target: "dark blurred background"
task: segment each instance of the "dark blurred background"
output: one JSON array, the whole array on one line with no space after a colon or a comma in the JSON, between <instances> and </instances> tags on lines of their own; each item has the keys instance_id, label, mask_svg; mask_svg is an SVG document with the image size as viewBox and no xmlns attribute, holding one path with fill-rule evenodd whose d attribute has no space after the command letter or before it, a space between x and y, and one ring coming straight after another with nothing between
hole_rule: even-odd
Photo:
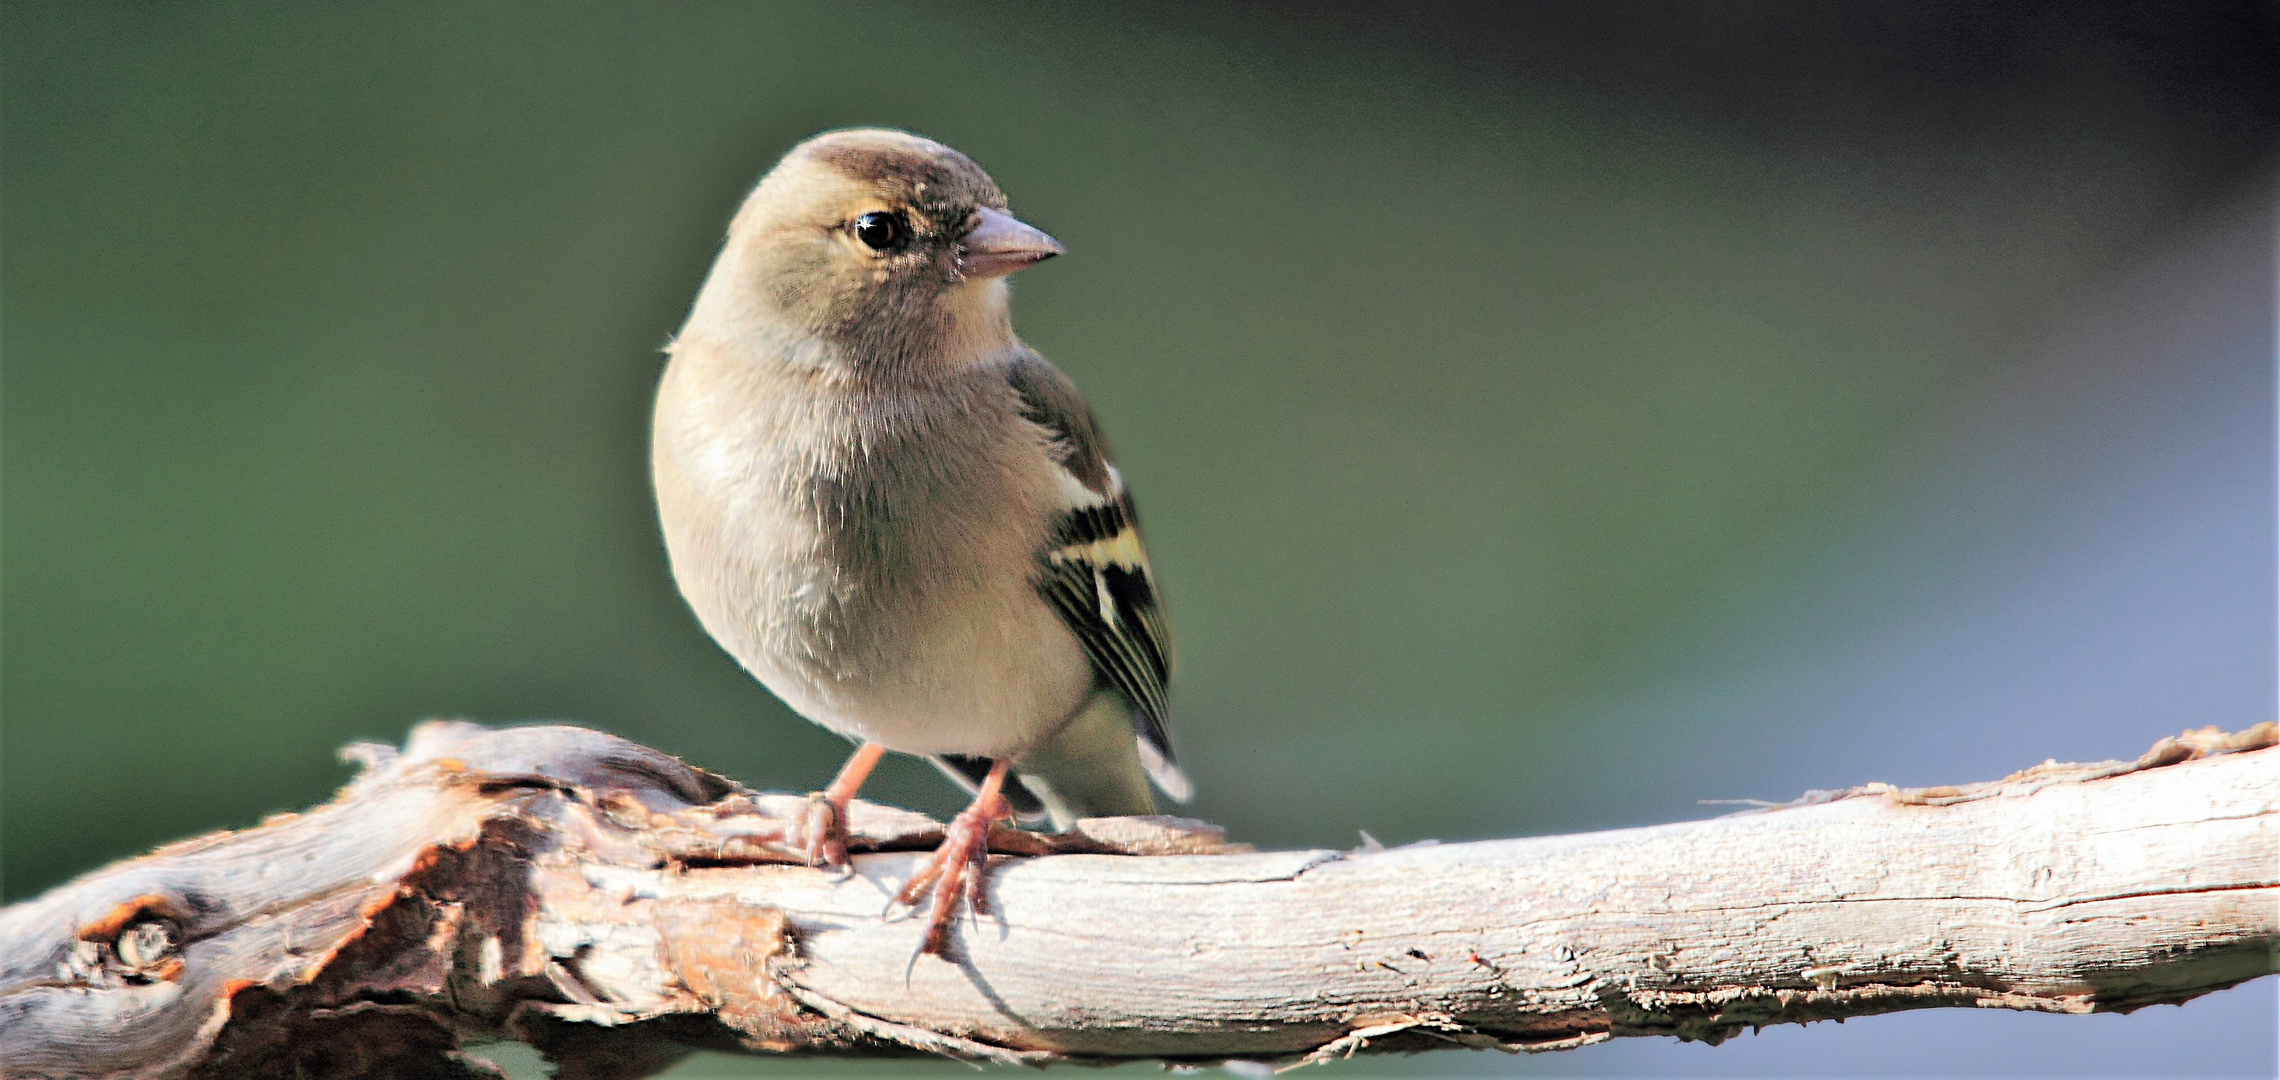
<instances>
[{"instance_id":1,"label":"dark blurred background","mask_svg":"<svg viewBox=\"0 0 2280 1080\"><path fill-rule=\"evenodd\" d=\"M1585 3L1437 6L565 5L8 4L0 8L0 510L0 867L9 899L165 840L321 800L347 775L333 749L437 715L594 723L761 786L806 791L827 778L846 746L789 714L706 640L668 582L646 487L646 416L661 357L743 191L794 141L835 125L900 125L966 149L1071 253L1017 282L1017 325L1094 397L1139 493L1180 637L1176 730L1201 794L1192 809L1265 846L1521 835L1695 818L1703 798L1786 798L1808 787L1983 780L2041 760L2127 757L2180 728L2275 717L2274 152L2280 141L2280 23L2271 4ZM1772 1031L1717 1048L1636 1039L1543 1059L1454 1054L1340 1065L1341 1073L2273 1074L2274 979L2185 1005L2089 1019L1943 1011ZM870 787L873 797L944 811L951 790L905 762ZM713 1059L683 1076L889 1071Z\"/></svg>"}]
</instances>

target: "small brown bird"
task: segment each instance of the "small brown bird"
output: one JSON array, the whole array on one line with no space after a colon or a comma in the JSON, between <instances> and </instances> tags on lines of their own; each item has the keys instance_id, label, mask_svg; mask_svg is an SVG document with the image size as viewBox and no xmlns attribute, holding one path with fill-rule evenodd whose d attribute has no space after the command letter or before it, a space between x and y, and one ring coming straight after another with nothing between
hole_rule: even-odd
<instances>
[{"instance_id":1,"label":"small brown bird","mask_svg":"<svg viewBox=\"0 0 2280 1080\"><path fill-rule=\"evenodd\" d=\"M1079 817L1153 813L1148 778L1177 800L1189 795L1166 731L1171 636L1125 486L1091 410L1070 380L1012 333L1005 276L1063 251L1054 239L1011 216L997 184L961 152L890 129L821 134L793 149L748 196L685 325L672 344L655 411L652 470L674 579L709 633L753 675L802 715L861 744L802 826L810 863L845 864L846 807L885 749L928 757L976 793L935 854L899 894L907 905L933 892L924 951L941 954L955 899L973 895L991 824L1018 810L1046 815L1060 828Z\"/></svg>"}]
</instances>

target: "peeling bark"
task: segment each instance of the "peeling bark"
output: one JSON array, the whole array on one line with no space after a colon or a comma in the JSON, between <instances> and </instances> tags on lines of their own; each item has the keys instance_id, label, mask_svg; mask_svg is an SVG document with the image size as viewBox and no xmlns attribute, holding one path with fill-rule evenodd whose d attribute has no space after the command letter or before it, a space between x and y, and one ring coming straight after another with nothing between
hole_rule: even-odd
<instances>
[{"instance_id":1,"label":"peeling bark","mask_svg":"<svg viewBox=\"0 0 2280 1080\"><path fill-rule=\"evenodd\" d=\"M950 961L915 955L922 927L885 907L942 825L923 816L866 803L853 809L855 869L843 877L805 868L781 837L806 800L754 793L649 749L581 728L420 726L404 749L351 747L366 771L323 807L175 844L0 911L0 1073L10 1077L497 1077L463 1042L512 1037L538 1046L573 1080L648 1076L697 1049L866 1055L939 1054L990 1062L1305 1060L1440 1047L1553 1051L1632 1034L1719 1041L1746 1028L1934 1006L2106 1012L2184 1000L2280 970L2280 757L2271 723L2233 736L2207 729L2164 741L2135 762L2040 766L1989 784L1916 790L1871 785L1707 821L1594 834L1370 851L1251 852L1197 821L1100 819L1067 834L993 833L987 914L959 924Z\"/></svg>"}]
</instances>

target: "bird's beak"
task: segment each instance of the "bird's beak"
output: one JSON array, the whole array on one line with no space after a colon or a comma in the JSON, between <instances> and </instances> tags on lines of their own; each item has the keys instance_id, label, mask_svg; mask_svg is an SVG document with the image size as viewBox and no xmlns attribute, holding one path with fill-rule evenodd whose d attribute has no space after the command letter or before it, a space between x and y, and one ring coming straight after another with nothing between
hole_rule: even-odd
<instances>
[{"instance_id":1,"label":"bird's beak","mask_svg":"<svg viewBox=\"0 0 2280 1080\"><path fill-rule=\"evenodd\" d=\"M959 244L959 273L968 280L984 280L1005 275L1064 252L1062 245L1045 233L1004 212L985 207L977 210Z\"/></svg>"}]
</instances>

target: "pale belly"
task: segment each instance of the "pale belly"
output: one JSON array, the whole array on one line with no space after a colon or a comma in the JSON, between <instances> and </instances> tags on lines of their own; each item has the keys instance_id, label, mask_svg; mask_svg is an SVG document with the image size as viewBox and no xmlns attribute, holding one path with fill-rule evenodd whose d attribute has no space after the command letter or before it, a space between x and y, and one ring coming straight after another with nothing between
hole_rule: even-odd
<instances>
[{"instance_id":1,"label":"pale belly","mask_svg":"<svg viewBox=\"0 0 2280 1080\"><path fill-rule=\"evenodd\" d=\"M896 613L889 628L838 627L839 646L823 656L799 626L784 626L745 663L749 670L796 711L831 730L909 754L950 753L992 757L1017 755L1055 730L1077 709L1093 685L1090 664L1073 634L1024 580L1008 574L1006 584L974 582L959 595L930 597L917 604L887 604Z\"/></svg>"},{"instance_id":2,"label":"pale belly","mask_svg":"<svg viewBox=\"0 0 2280 1080\"><path fill-rule=\"evenodd\" d=\"M1015 756L1059 728L1079 707L1094 684L1092 667L1076 637L1035 590L1037 542L1054 507L1049 466L1040 459L1035 478L1016 467L989 471L991 490L938 492L939 503L904 507L906 524L889 539L854 542L831 528L837 513L770 496L778 486L750 482L782 466L678 470L701 483L659 486L665 534L675 576L707 631L752 674L803 716L831 730L905 753ZM978 507L990 507L996 528L973 527Z\"/></svg>"}]
</instances>

